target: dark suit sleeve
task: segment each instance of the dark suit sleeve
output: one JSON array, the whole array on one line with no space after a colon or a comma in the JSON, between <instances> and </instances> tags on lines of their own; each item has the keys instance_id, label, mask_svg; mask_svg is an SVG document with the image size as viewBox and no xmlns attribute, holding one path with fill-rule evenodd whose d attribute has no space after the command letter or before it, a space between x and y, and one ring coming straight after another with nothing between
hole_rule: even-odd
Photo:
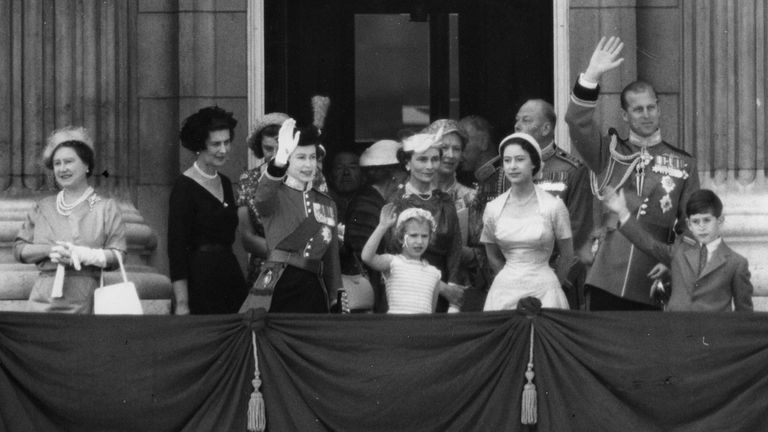
<instances>
[{"instance_id":1,"label":"dark suit sleeve","mask_svg":"<svg viewBox=\"0 0 768 432\"><path fill-rule=\"evenodd\" d=\"M671 267L672 248L673 246L656 240L640 226L640 224L631 216L620 228L621 233L631 241L634 245L647 254L653 257L668 267Z\"/></svg>"},{"instance_id":2,"label":"dark suit sleeve","mask_svg":"<svg viewBox=\"0 0 768 432\"><path fill-rule=\"evenodd\" d=\"M187 255L193 236L193 228L195 213L191 192L182 179L178 179L172 189L169 200L168 231L167 237L170 274L171 281L183 280L188 278L189 269Z\"/></svg>"},{"instance_id":3,"label":"dark suit sleeve","mask_svg":"<svg viewBox=\"0 0 768 432\"><path fill-rule=\"evenodd\" d=\"M448 282L460 283L461 259L463 244L459 222L455 206L452 201L448 201L444 206L444 211L447 213L448 223L454 233L448 253L446 261L448 268Z\"/></svg>"},{"instance_id":4,"label":"dark suit sleeve","mask_svg":"<svg viewBox=\"0 0 768 432\"><path fill-rule=\"evenodd\" d=\"M731 285L734 307L734 311L742 311L749 312L753 311L752 294L753 296L753 287L750 280L751 276L748 267L748 261L741 256Z\"/></svg>"},{"instance_id":5,"label":"dark suit sleeve","mask_svg":"<svg viewBox=\"0 0 768 432\"><path fill-rule=\"evenodd\" d=\"M585 166L579 166L568 179L567 195L565 197L564 201L568 209L570 217L574 250L579 250L588 240L593 227L592 202L592 195L589 182L589 169Z\"/></svg>"},{"instance_id":6,"label":"dark suit sleeve","mask_svg":"<svg viewBox=\"0 0 768 432\"><path fill-rule=\"evenodd\" d=\"M691 159L692 167L688 178L685 182L682 189L679 201L677 218L677 222L675 226L675 232L679 234L686 230L685 221L686 217L685 210L688 201L691 195L692 194L700 189L700 185L697 167L695 159Z\"/></svg>"},{"instance_id":7,"label":"dark suit sleeve","mask_svg":"<svg viewBox=\"0 0 768 432\"><path fill-rule=\"evenodd\" d=\"M332 229L332 238L328 248L322 258L323 264L323 279L331 304L335 300L338 289L342 287L342 283L340 265L339 246L337 238L337 230L334 226Z\"/></svg>"}]
</instances>

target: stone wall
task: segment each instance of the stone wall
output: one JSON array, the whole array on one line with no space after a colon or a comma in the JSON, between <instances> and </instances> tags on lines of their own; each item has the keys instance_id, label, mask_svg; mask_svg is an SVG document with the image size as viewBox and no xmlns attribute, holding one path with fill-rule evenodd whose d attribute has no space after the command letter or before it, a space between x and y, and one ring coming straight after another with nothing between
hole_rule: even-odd
<instances>
[{"instance_id":1,"label":"stone wall","mask_svg":"<svg viewBox=\"0 0 768 432\"><path fill-rule=\"evenodd\" d=\"M192 164L192 154L178 145L178 130L184 118L204 106L216 104L234 113L239 122L236 130L232 157L223 172L235 183L247 164L247 149L244 143L247 135L247 75L246 0L213 1L165 0L143 0L138 3L137 25L139 138L136 148L141 160L137 180L137 204L148 223L158 234L158 248L152 263L166 275L168 268L166 246L168 202L171 186L179 174ZM245 262L245 253L239 245L235 248L241 262Z\"/></svg>"}]
</instances>

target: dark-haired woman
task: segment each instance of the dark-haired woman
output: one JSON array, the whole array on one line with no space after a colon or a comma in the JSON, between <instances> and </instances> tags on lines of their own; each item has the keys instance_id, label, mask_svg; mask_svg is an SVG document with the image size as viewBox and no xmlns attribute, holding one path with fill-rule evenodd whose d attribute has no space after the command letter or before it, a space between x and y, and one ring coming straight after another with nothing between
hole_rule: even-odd
<instances>
[{"instance_id":1,"label":"dark-haired woman","mask_svg":"<svg viewBox=\"0 0 768 432\"><path fill-rule=\"evenodd\" d=\"M515 133L503 139L499 146L504 172L511 185L508 191L487 204L483 217L484 225L480 241L485 244L489 263L497 274L487 295L484 310L515 309L520 298L532 296L540 299L543 307L554 308L568 308L568 303L561 286L567 275L568 265L572 261L573 253L569 215L563 202L534 184L533 179L542 166L541 149L534 138L524 133ZM561 255L556 274L548 264L556 240Z\"/></svg>"},{"instance_id":2,"label":"dark-haired woman","mask_svg":"<svg viewBox=\"0 0 768 432\"><path fill-rule=\"evenodd\" d=\"M422 258L441 271L441 279L449 284L443 284L440 293L443 299L438 301L437 312L445 312L451 304L451 311L457 311L462 301L464 289L460 284L460 270L462 246L461 231L454 201L450 195L433 187L441 161L441 149L440 145L443 132L442 129L436 133L421 133L413 135L403 140L403 147L398 153L398 158L410 175L401 192L393 195L390 200L398 213L405 209L413 207L425 209L431 213L436 223L436 229ZM394 238L391 231L387 246L390 251L398 252L402 239Z\"/></svg>"},{"instance_id":3,"label":"dark-haired woman","mask_svg":"<svg viewBox=\"0 0 768 432\"><path fill-rule=\"evenodd\" d=\"M66 127L52 132L43 154L44 165L53 171L56 184L61 190L57 195L41 199L29 213L15 240L14 255L20 262L37 264L40 274L33 287L29 298L28 309L35 312L93 313L93 295L102 269L117 266L117 255L126 251L125 230L119 209L114 200L100 197L87 182L94 169L94 153L92 139L83 127Z\"/></svg>"},{"instance_id":4,"label":"dark-haired woman","mask_svg":"<svg viewBox=\"0 0 768 432\"><path fill-rule=\"evenodd\" d=\"M218 107L206 107L186 118L180 132L180 140L183 147L195 153L197 159L177 180L171 192L169 209L168 248L170 271L175 297L175 314L215 314L236 313L246 294L245 282L238 262L232 251L238 220L232 185L229 179L217 171L228 162L235 127L237 123L232 114Z\"/></svg>"},{"instance_id":5,"label":"dark-haired woman","mask_svg":"<svg viewBox=\"0 0 768 432\"><path fill-rule=\"evenodd\" d=\"M278 148L274 157L269 163L263 177L259 180L254 198L256 210L264 226L268 255L261 272L241 310L262 306L259 298L273 291L269 312L304 313L327 313L335 300L336 292L341 286L340 266L337 233L338 213L333 200L326 194L318 190L314 182L317 165L317 150L320 140L313 127L294 134L295 120L289 119L283 123L278 136Z\"/></svg>"}]
</instances>

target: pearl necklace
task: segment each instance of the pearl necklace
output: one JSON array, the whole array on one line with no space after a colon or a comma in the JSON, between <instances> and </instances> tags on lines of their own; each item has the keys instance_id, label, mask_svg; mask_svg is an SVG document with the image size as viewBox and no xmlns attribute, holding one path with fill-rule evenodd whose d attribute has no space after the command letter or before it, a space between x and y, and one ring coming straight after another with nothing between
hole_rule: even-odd
<instances>
[{"instance_id":1,"label":"pearl necklace","mask_svg":"<svg viewBox=\"0 0 768 432\"><path fill-rule=\"evenodd\" d=\"M414 186L413 187L409 181L405 186L406 196L410 195L414 195L421 199L422 200L427 201L432 198L432 193L431 189L428 193L425 193L418 191Z\"/></svg>"},{"instance_id":2,"label":"pearl necklace","mask_svg":"<svg viewBox=\"0 0 768 432\"><path fill-rule=\"evenodd\" d=\"M212 180L218 177L218 173L216 170L213 175L208 174L205 172L198 166L196 160L193 164L193 166L200 175L209 180Z\"/></svg>"},{"instance_id":3,"label":"pearl necklace","mask_svg":"<svg viewBox=\"0 0 768 432\"><path fill-rule=\"evenodd\" d=\"M66 204L64 197L64 190L60 191L57 196L56 203L56 209L59 214L63 216L69 216L76 207L87 199L94 192L93 188L89 186L83 193L80 197L71 204Z\"/></svg>"}]
</instances>

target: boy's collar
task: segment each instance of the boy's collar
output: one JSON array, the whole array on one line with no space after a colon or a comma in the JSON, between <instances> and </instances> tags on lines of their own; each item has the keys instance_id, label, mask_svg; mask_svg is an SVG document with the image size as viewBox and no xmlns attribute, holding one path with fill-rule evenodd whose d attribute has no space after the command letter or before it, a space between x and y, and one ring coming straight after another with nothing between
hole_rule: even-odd
<instances>
[{"instance_id":1,"label":"boy's collar","mask_svg":"<svg viewBox=\"0 0 768 432\"><path fill-rule=\"evenodd\" d=\"M707 249L709 253L713 253L722 242L722 237L717 237L717 238L706 244Z\"/></svg>"}]
</instances>

